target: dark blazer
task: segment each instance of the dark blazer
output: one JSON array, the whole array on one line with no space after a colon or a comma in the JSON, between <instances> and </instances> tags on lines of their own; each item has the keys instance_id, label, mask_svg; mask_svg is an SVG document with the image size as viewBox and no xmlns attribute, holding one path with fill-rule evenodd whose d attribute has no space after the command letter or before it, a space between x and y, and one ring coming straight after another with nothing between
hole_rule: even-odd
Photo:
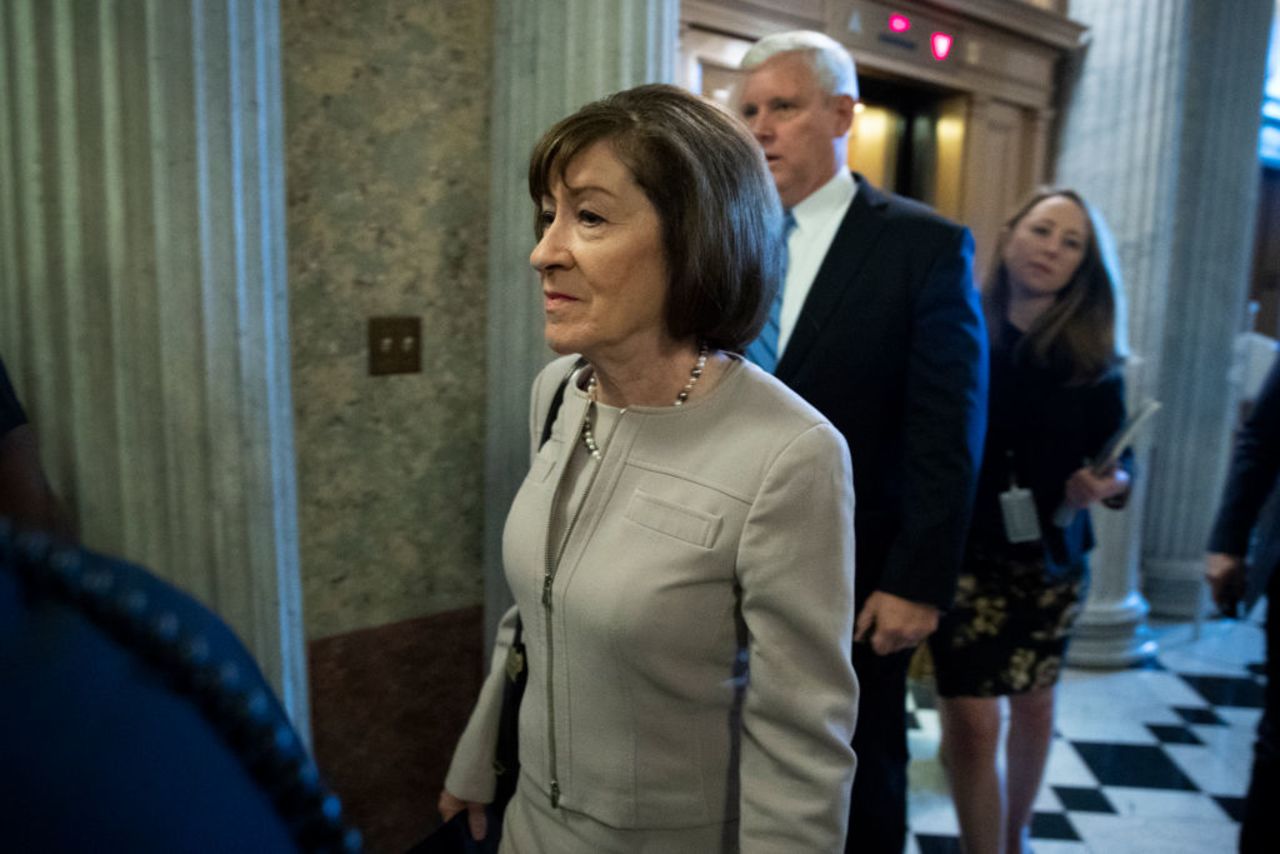
<instances>
[{"instance_id":1,"label":"dark blazer","mask_svg":"<svg viewBox=\"0 0 1280 854\"><path fill-rule=\"evenodd\" d=\"M1267 579L1280 565L1280 500L1266 500L1274 491L1280 469L1280 357L1272 367L1252 411L1238 434L1223 497L1210 537L1209 550L1239 556L1248 555L1251 535L1257 529L1258 543L1252 559L1253 570L1250 574L1250 586L1256 591L1265 586Z\"/></svg>"},{"instance_id":2,"label":"dark blazer","mask_svg":"<svg viewBox=\"0 0 1280 854\"><path fill-rule=\"evenodd\" d=\"M973 240L968 230L941 217L924 206L880 191L856 173L857 192L816 277L776 371L777 376L831 420L848 441L854 473L858 606L877 588L911 600L945 608L951 605L979 465L986 417L987 341L972 274Z\"/></svg>"},{"instance_id":3,"label":"dark blazer","mask_svg":"<svg viewBox=\"0 0 1280 854\"><path fill-rule=\"evenodd\" d=\"M1125 392L1122 372L1118 366L1090 384L1068 385L1051 370L1033 364L1029 358L1015 358L1022 335L1006 321L991 345L989 402L986 442L970 534L971 555L1002 553L1043 555L1047 572L1058 577L1082 571L1084 556L1096 545L1089 510L1077 511L1065 527L1057 527L1052 520L1065 499L1065 484L1073 472L1097 457L1113 434L1121 428L1125 419ZM1006 540L998 496L1014 481L1033 493L1043 537L1042 542L1012 546ZM1132 451L1126 450L1119 463L1134 478ZM1113 508L1122 507L1129 496L1127 492L1104 503Z\"/></svg>"}]
</instances>

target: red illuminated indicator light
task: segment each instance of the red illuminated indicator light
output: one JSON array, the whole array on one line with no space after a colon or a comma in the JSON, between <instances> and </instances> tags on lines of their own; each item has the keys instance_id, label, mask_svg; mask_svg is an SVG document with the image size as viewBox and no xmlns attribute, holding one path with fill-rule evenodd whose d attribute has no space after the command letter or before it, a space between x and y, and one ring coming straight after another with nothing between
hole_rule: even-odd
<instances>
[{"instance_id":1,"label":"red illuminated indicator light","mask_svg":"<svg viewBox=\"0 0 1280 854\"><path fill-rule=\"evenodd\" d=\"M893 14L889 16L888 26L891 31L897 33L902 33L908 31L911 26L910 20L906 16L899 14Z\"/></svg>"},{"instance_id":2,"label":"red illuminated indicator light","mask_svg":"<svg viewBox=\"0 0 1280 854\"><path fill-rule=\"evenodd\" d=\"M936 60L941 61L947 58L951 50L953 43L953 37L949 34L940 32L936 32L932 34L930 43L933 56Z\"/></svg>"}]
</instances>

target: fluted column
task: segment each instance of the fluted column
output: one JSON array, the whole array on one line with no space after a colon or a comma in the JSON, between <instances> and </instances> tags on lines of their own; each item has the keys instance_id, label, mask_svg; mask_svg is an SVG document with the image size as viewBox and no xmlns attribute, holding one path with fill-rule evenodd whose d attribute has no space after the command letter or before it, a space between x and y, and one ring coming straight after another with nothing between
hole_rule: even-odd
<instances>
[{"instance_id":1,"label":"fluted column","mask_svg":"<svg viewBox=\"0 0 1280 854\"><path fill-rule=\"evenodd\" d=\"M1113 233L1128 306L1126 327L1133 356L1126 369L1130 408L1153 397L1164 403L1154 428L1138 442L1139 479L1126 511L1094 511L1100 542L1092 557L1093 582L1072 654L1075 663L1121 665L1152 650L1142 628L1148 608L1140 586L1164 613L1189 613L1198 600L1200 558L1225 460L1230 402L1225 381L1230 352L1230 330L1236 329L1246 287L1257 176L1256 141L1270 4L1267 0L1246 0L1226 16L1211 0L1073 0L1068 14L1091 27L1092 38L1073 85L1060 138L1057 182L1079 188L1103 213Z\"/></svg>"},{"instance_id":2,"label":"fluted column","mask_svg":"<svg viewBox=\"0 0 1280 854\"><path fill-rule=\"evenodd\" d=\"M1242 327L1250 269L1260 168L1257 153L1263 75L1273 3L1263 0L1232 3L1230 14L1224 14L1222 4L1198 0L1193 7L1186 96L1181 106L1185 117L1180 162L1180 191L1159 391L1167 403L1144 521L1144 588L1155 612L1176 615L1193 615L1203 603L1203 556L1229 458L1230 434L1236 408L1235 389L1228 381L1235 335Z\"/></svg>"},{"instance_id":3,"label":"fluted column","mask_svg":"<svg viewBox=\"0 0 1280 854\"><path fill-rule=\"evenodd\" d=\"M528 468L528 399L533 376L553 355L543 341L542 297L527 259L533 245L533 215L527 189L527 160L532 147L545 128L584 104L608 93L644 83L673 80L679 0L549 0L537 3L499 0L495 10L495 73L491 137L491 207L489 257L488 381L485 503L486 644L491 643L496 620L511 603L501 569L501 534L509 505Z\"/></svg>"},{"instance_id":4,"label":"fluted column","mask_svg":"<svg viewBox=\"0 0 1280 854\"><path fill-rule=\"evenodd\" d=\"M1108 220L1117 252L1115 259L1122 275L1128 310L1125 325L1133 355L1125 370L1130 406L1155 395L1155 381L1163 340L1161 334L1170 263L1166 245L1176 196L1176 159L1160 153L1177 150L1179 121L1177 107L1185 81L1177 71L1184 50L1185 1L1117 4L1099 0L1075 0L1069 15L1091 27L1091 39L1065 109L1056 182L1078 188ZM1073 664L1120 665L1150 652L1144 628L1148 607L1139 590L1142 509L1149 481L1150 437L1147 433L1139 443L1138 464L1141 472L1126 511L1093 510L1099 544L1091 557L1091 587L1070 653Z\"/></svg>"},{"instance_id":5,"label":"fluted column","mask_svg":"<svg viewBox=\"0 0 1280 854\"><path fill-rule=\"evenodd\" d=\"M247 642L304 732L307 718L297 553L285 279L278 12L276 0L10 0L0 6L0 345L42 440L45 466L90 547L140 562L200 597L223 615Z\"/></svg>"}]
</instances>

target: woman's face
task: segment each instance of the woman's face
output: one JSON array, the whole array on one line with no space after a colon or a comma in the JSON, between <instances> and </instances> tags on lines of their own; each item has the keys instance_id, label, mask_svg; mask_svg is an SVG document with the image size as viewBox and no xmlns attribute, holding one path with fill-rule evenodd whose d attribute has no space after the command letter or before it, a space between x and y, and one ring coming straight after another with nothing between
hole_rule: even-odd
<instances>
[{"instance_id":1,"label":"woman's face","mask_svg":"<svg viewBox=\"0 0 1280 854\"><path fill-rule=\"evenodd\" d=\"M1035 204L1015 225L1005 244L1002 259L1008 272L1011 286L1017 295L1031 298L1055 295L1067 285L1082 262L1090 236L1090 227L1085 212L1067 196L1050 196Z\"/></svg>"},{"instance_id":2,"label":"woman's face","mask_svg":"<svg viewBox=\"0 0 1280 854\"><path fill-rule=\"evenodd\" d=\"M559 354L579 352L594 362L601 355L621 360L645 352L666 339L665 310L668 282L659 215L626 166L614 154L611 144L605 141L594 144L569 162L562 182L556 182L541 203L541 236L530 257L531 265L539 272L544 296L546 343Z\"/></svg>"}]
</instances>

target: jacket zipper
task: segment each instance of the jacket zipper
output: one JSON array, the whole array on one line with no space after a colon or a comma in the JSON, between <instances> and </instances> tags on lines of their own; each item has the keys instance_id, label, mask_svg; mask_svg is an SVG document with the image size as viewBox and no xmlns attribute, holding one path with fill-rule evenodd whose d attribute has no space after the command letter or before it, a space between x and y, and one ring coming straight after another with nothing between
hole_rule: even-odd
<instances>
[{"instance_id":1,"label":"jacket zipper","mask_svg":"<svg viewBox=\"0 0 1280 854\"><path fill-rule=\"evenodd\" d=\"M551 515L547 518L544 575L541 599L544 615L547 656L546 667L546 697L548 728L548 742L550 753L550 803L552 808L558 808L561 794L557 776L557 751L555 734L553 629L551 620L552 610L552 589L555 575L565 550L602 465L602 460L597 462L591 473L585 490L567 525L560 543L554 554L551 539ZM552 502L553 512L564 479L557 483ZM581 439L581 425L580 424L571 448L576 449ZM615 424L613 433L617 431L619 425Z\"/></svg>"},{"instance_id":2,"label":"jacket zipper","mask_svg":"<svg viewBox=\"0 0 1280 854\"><path fill-rule=\"evenodd\" d=\"M557 777L557 753L555 737L555 720L553 690L553 633L551 621L551 596L554 573L551 539L551 519L549 515L547 522L544 579L541 599L544 611L545 639L547 652L546 671L546 697L548 728L548 741L550 756L550 802L553 809L558 807L559 799L559 787ZM553 496L553 508L559 490L558 486Z\"/></svg>"}]
</instances>

